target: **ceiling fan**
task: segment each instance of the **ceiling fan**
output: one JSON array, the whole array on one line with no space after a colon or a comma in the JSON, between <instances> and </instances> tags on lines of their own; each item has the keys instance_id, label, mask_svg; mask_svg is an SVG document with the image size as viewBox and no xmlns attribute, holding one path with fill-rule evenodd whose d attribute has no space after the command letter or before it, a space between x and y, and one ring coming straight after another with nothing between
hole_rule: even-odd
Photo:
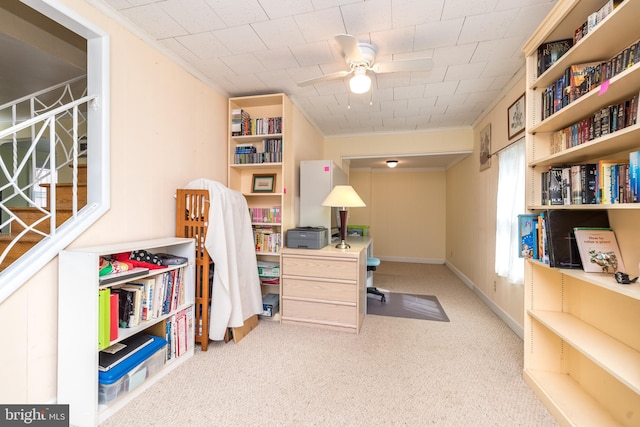
<instances>
[{"instance_id":1,"label":"ceiling fan","mask_svg":"<svg viewBox=\"0 0 640 427\"><path fill-rule=\"evenodd\" d=\"M433 62L431 58L421 58L375 63L376 48L372 43L360 42L353 36L348 34L339 34L335 36L336 42L340 45L344 59L349 67L349 70L341 71L306 80L298 83L299 86L305 86L328 80L343 78L352 74L349 85L352 92L357 94L366 93L370 88L372 82L367 72L371 72L376 74L397 72L428 71L432 68Z\"/></svg>"}]
</instances>

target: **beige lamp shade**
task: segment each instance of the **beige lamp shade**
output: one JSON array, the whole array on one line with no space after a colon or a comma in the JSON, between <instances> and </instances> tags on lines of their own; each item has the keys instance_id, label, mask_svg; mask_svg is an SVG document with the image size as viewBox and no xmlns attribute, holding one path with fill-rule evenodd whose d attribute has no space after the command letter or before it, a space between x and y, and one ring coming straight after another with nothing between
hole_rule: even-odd
<instances>
[{"instance_id":1,"label":"beige lamp shade","mask_svg":"<svg viewBox=\"0 0 640 427\"><path fill-rule=\"evenodd\" d=\"M366 205L352 187L348 185L336 185L322 203L323 206L338 207L365 207Z\"/></svg>"}]
</instances>

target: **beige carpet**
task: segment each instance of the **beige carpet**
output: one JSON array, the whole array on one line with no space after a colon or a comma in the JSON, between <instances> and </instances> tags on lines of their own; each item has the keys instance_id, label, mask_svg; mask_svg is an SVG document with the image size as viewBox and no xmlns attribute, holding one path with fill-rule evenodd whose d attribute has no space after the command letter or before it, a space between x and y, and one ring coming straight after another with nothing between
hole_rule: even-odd
<instances>
[{"instance_id":1,"label":"beige carpet","mask_svg":"<svg viewBox=\"0 0 640 427\"><path fill-rule=\"evenodd\" d=\"M435 295L440 301L451 322L439 322L380 316L366 316L360 335L264 321L238 344L211 343L207 352L201 352L198 347L193 357L104 423L103 427L146 426L439 426L553 426L558 425L522 379L523 342L500 320L459 280L445 266L383 262L374 276L377 287L399 292Z\"/></svg>"}]
</instances>

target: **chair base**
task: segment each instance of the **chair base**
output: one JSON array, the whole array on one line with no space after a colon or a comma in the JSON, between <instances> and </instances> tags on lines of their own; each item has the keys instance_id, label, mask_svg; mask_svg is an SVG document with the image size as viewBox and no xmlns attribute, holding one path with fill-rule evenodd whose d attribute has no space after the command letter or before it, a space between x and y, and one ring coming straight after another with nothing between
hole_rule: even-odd
<instances>
[{"instance_id":1,"label":"chair base","mask_svg":"<svg viewBox=\"0 0 640 427\"><path fill-rule=\"evenodd\" d=\"M369 294L373 294L381 297L381 302L386 302L386 297L384 293L380 291L375 287L367 287L367 293Z\"/></svg>"}]
</instances>

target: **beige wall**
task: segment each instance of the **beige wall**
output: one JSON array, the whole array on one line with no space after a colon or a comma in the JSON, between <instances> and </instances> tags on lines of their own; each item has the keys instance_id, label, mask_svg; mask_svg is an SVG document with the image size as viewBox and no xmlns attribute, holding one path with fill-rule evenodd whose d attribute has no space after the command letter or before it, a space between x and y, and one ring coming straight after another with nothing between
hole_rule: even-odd
<instances>
[{"instance_id":1,"label":"beige wall","mask_svg":"<svg viewBox=\"0 0 640 427\"><path fill-rule=\"evenodd\" d=\"M509 142L507 134L507 109L526 90L523 77L473 130L474 154L447 170L447 230L446 235L447 263L466 279L483 298L487 302L502 312L504 321L517 328L522 328L524 316L523 286L511 284L494 273L496 202L498 175L498 156L491 158L491 167L486 171L479 172L479 149L480 133L487 125L491 124L491 151L493 152L524 136L524 133Z\"/></svg>"},{"instance_id":2,"label":"beige wall","mask_svg":"<svg viewBox=\"0 0 640 427\"><path fill-rule=\"evenodd\" d=\"M445 228L446 218L446 174L444 170L414 170L404 171L399 169L373 173L369 171L350 171L345 158L417 154L436 154L471 151L473 147L473 133L471 129L444 129L413 133L380 134L325 138L324 158L333 160L349 172L350 183L367 204L366 208L351 209L348 223L353 224L369 225L375 240L375 255L390 260L437 263L444 263L446 248Z\"/></svg>"},{"instance_id":3,"label":"beige wall","mask_svg":"<svg viewBox=\"0 0 640 427\"><path fill-rule=\"evenodd\" d=\"M227 148L227 99L219 94L82 0L64 0L65 4L78 14L109 33L111 42L111 210L70 246L95 245L175 235L175 189L197 178L207 178L226 183ZM57 330L57 260L56 258L0 306L0 324L5 325L0 334L0 340L7 351L0 352L0 403L43 403L56 401Z\"/></svg>"},{"instance_id":4,"label":"beige wall","mask_svg":"<svg viewBox=\"0 0 640 427\"><path fill-rule=\"evenodd\" d=\"M367 206L363 208L354 208L350 209L348 224L368 225L374 240L374 254L383 260L428 263L444 263L445 258L446 190L446 179L445 170L389 170L379 171L350 169L349 182L363 199Z\"/></svg>"}]
</instances>

